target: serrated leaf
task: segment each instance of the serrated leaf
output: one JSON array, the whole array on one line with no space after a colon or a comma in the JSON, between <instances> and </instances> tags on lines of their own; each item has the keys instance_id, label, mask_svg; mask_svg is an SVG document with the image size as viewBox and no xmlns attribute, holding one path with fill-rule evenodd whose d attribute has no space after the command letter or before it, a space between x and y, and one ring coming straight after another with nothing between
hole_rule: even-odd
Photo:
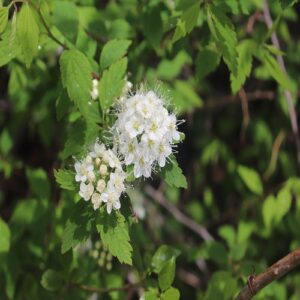
<instances>
[{"instance_id":1,"label":"serrated leaf","mask_svg":"<svg viewBox=\"0 0 300 300\"><path fill-rule=\"evenodd\" d=\"M166 183L172 187L173 186L179 188L187 188L187 182L185 177L182 172L181 168L179 167L175 157L174 156L171 158L171 162L170 162L161 170L161 174L164 179Z\"/></svg>"},{"instance_id":2,"label":"serrated leaf","mask_svg":"<svg viewBox=\"0 0 300 300\"><path fill-rule=\"evenodd\" d=\"M77 36L79 23L79 18L76 5L72 2L66 1L54 1L53 6L52 22L66 38L73 42L74 42Z\"/></svg>"},{"instance_id":3,"label":"serrated leaf","mask_svg":"<svg viewBox=\"0 0 300 300\"><path fill-rule=\"evenodd\" d=\"M114 102L121 94L124 84L124 78L127 66L127 58L125 57L111 65L108 70L105 70L101 79L99 83L99 92L100 104L103 111L106 111Z\"/></svg>"},{"instance_id":4,"label":"serrated leaf","mask_svg":"<svg viewBox=\"0 0 300 300\"><path fill-rule=\"evenodd\" d=\"M93 214L87 202L81 200L77 202L71 214L66 223L63 234L62 241L62 246L61 250L62 254L73 248L81 242L85 241L91 234L92 226L94 219Z\"/></svg>"},{"instance_id":5,"label":"serrated leaf","mask_svg":"<svg viewBox=\"0 0 300 300\"><path fill-rule=\"evenodd\" d=\"M85 119L94 122L99 122L100 120L99 111L95 103L91 101L91 97L90 93L92 89L92 68L88 59L84 54L77 50L68 50L64 51L60 58L60 66L63 86L67 89L68 94L70 98L75 104Z\"/></svg>"},{"instance_id":6,"label":"serrated leaf","mask_svg":"<svg viewBox=\"0 0 300 300\"><path fill-rule=\"evenodd\" d=\"M59 170L54 170L54 174L56 181L60 186L62 188L68 190L75 190L76 187L74 179L75 177L75 173L69 170L61 169Z\"/></svg>"},{"instance_id":7,"label":"serrated leaf","mask_svg":"<svg viewBox=\"0 0 300 300\"><path fill-rule=\"evenodd\" d=\"M238 55L238 60L237 73L236 77L233 73L230 74L231 86L232 92L234 93L238 92L243 85L250 74L252 66L252 57L253 53L256 49L255 48L255 43L251 40L245 40L238 45L237 49Z\"/></svg>"},{"instance_id":8,"label":"serrated leaf","mask_svg":"<svg viewBox=\"0 0 300 300\"><path fill-rule=\"evenodd\" d=\"M100 211L99 219L98 217L97 222L97 229L100 234L101 240L105 246L107 246L109 251L113 256L117 257L120 262L132 265L132 252L133 250L131 245L128 231L128 227L124 216L119 212L114 211L109 215L103 207Z\"/></svg>"},{"instance_id":9,"label":"serrated leaf","mask_svg":"<svg viewBox=\"0 0 300 300\"><path fill-rule=\"evenodd\" d=\"M259 174L253 169L249 168L245 166L239 165L237 169L237 171L240 177L249 190L258 195L261 195L263 192L263 187Z\"/></svg>"},{"instance_id":10,"label":"serrated leaf","mask_svg":"<svg viewBox=\"0 0 300 300\"><path fill-rule=\"evenodd\" d=\"M39 27L36 21L34 13L32 9L28 3L24 3L18 16L17 21L17 28L18 40L19 40L23 56L24 56L24 61L27 67L29 67L32 61L38 50L39 34L40 32Z\"/></svg>"},{"instance_id":11,"label":"serrated leaf","mask_svg":"<svg viewBox=\"0 0 300 300\"><path fill-rule=\"evenodd\" d=\"M199 80L203 79L206 76L212 72L216 69L220 62L220 56L217 52L213 50L208 48L204 48L199 51L196 60L196 73Z\"/></svg>"},{"instance_id":12,"label":"serrated leaf","mask_svg":"<svg viewBox=\"0 0 300 300\"><path fill-rule=\"evenodd\" d=\"M1 7L0 10L0 36L5 30L8 22L8 18L9 8L7 7Z\"/></svg>"},{"instance_id":13,"label":"serrated leaf","mask_svg":"<svg viewBox=\"0 0 300 300\"><path fill-rule=\"evenodd\" d=\"M51 291L56 291L60 289L63 285L64 282L62 274L60 272L50 269L49 269L43 273L41 280L41 284L46 290Z\"/></svg>"},{"instance_id":14,"label":"serrated leaf","mask_svg":"<svg viewBox=\"0 0 300 300\"><path fill-rule=\"evenodd\" d=\"M106 43L104 46L100 56L100 65L101 69L104 69L108 67L113 63L117 61L123 57L126 53L128 48L131 44L131 40L119 40L115 39Z\"/></svg>"},{"instance_id":15,"label":"serrated leaf","mask_svg":"<svg viewBox=\"0 0 300 300\"><path fill-rule=\"evenodd\" d=\"M270 228L273 222L274 217L276 214L277 207L276 206L276 200L274 196L273 195L269 195L264 201L262 209L263 220L266 227L269 228Z\"/></svg>"},{"instance_id":16,"label":"serrated leaf","mask_svg":"<svg viewBox=\"0 0 300 300\"><path fill-rule=\"evenodd\" d=\"M172 284L174 280L175 275L175 271L176 267L175 257L173 257L171 258L163 264L162 268L158 275L158 277L159 287L164 291L171 287Z\"/></svg>"},{"instance_id":17,"label":"serrated leaf","mask_svg":"<svg viewBox=\"0 0 300 300\"><path fill-rule=\"evenodd\" d=\"M164 300L179 300L180 298L180 294L179 290L173 287L170 287L170 288L166 290L162 295L161 293L161 299Z\"/></svg>"},{"instance_id":18,"label":"serrated leaf","mask_svg":"<svg viewBox=\"0 0 300 300\"><path fill-rule=\"evenodd\" d=\"M207 19L210 31L219 51L221 52L224 61L228 67L231 72L235 75L237 75L237 59L238 55L236 50L237 44L237 39L235 30L233 25L229 18L217 7L212 5L207 5Z\"/></svg>"},{"instance_id":19,"label":"serrated leaf","mask_svg":"<svg viewBox=\"0 0 300 300\"><path fill-rule=\"evenodd\" d=\"M172 39L172 43L173 43L190 33L197 24L197 22L200 10L200 1L197 1L196 3L192 5L184 11L179 20L176 26L176 28Z\"/></svg>"},{"instance_id":20,"label":"serrated leaf","mask_svg":"<svg viewBox=\"0 0 300 300\"><path fill-rule=\"evenodd\" d=\"M284 188L280 190L276 197L276 208L275 222L278 223L282 220L285 215L289 212L292 202L292 196L289 189L285 188Z\"/></svg>"}]
</instances>

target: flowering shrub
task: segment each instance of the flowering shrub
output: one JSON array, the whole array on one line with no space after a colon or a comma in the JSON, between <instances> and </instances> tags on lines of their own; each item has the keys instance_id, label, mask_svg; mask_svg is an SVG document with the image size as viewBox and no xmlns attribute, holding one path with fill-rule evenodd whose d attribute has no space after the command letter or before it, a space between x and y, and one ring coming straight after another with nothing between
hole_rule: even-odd
<instances>
[{"instance_id":1,"label":"flowering shrub","mask_svg":"<svg viewBox=\"0 0 300 300\"><path fill-rule=\"evenodd\" d=\"M300 146L298 112L300 50L299 33L299 7L296 0L230 0L218 1L196 0L103 1L89 0L0 0L0 300L38 299L171 300L185 299L206 300L254 299L300 300L299 271L282 276L300 264L300 183L299 176Z\"/></svg>"}]
</instances>

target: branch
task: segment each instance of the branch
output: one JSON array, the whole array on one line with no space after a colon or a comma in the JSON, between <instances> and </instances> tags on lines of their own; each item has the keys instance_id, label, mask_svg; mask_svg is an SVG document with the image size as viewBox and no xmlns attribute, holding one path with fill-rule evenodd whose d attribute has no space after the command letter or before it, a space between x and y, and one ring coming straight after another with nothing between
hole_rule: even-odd
<instances>
[{"instance_id":1,"label":"branch","mask_svg":"<svg viewBox=\"0 0 300 300\"><path fill-rule=\"evenodd\" d=\"M187 227L201 237L204 241L214 240L214 239L210 233L208 232L206 228L202 226L195 222L183 213L175 206L166 200L161 192L156 190L150 186L149 185L145 187L145 192L151 197L159 204L164 207L167 211L173 215L176 220Z\"/></svg>"},{"instance_id":2,"label":"branch","mask_svg":"<svg viewBox=\"0 0 300 300\"><path fill-rule=\"evenodd\" d=\"M98 293L108 293L118 291L123 291L127 290L140 286L145 279L145 276L143 276L140 281L139 281L135 283L129 283L124 285L120 287L104 288L92 287L87 285L81 284L71 284L74 286L86 291Z\"/></svg>"},{"instance_id":3,"label":"branch","mask_svg":"<svg viewBox=\"0 0 300 300\"><path fill-rule=\"evenodd\" d=\"M285 96L288 106L292 130L295 137L296 144L297 150L297 158L299 164L300 162L300 145L299 132L296 113L292 98L291 92L287 90L284 91ZM269 30L272 30L273 24L273 22L270 13L268 2L267 0L264 0L263 12L266 24ZM280 46L279 41L277 35L275 31L274 30L271 36L272 44L279 50L280 50ZM280 67L283 72L283 73L287 73L284 61L282 55L277 55L277 60Z\"/></svg>"},{"instance_id":4,"label":"branch","mask_svg":"<svg viewBox=\"0 0 300 300\"><path fill-rule=\"evenodd\" d=\"M300 265L300 248L298 248L274 264L266 270L258 275L251 278L250 282L250 277L247 284L235 299L236 300L246 300L250 299L258 292L266 286L272 282L280 278L287 273L294 269Z\"/></svg>"}]
</instances>

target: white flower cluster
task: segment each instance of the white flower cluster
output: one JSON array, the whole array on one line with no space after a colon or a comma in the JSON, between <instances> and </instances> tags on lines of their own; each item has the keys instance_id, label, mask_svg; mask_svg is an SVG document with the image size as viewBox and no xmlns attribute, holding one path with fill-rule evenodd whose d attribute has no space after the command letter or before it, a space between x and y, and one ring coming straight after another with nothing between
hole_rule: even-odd
<instances>
[{"instance_id":1,"label":"white flower cluster","mask_svg":"<svg viewBox=\"0 0 300 300\"><path fill-rule=\"evenodd\" d=\"M113 129L115 142L119 153L123 156L126 165L134 165L134 175L137 179L142 176L147 177L151 177L151 171L157 163L161 167L165 167L166 160L170 155L175 142L180 140L180 134L177 128L177 120L175 114L169 114L165 106L165 101L157 96L152 90L148 92L139 92L120 103L120 109Z\"/></svg>"},{"instance_id":2,"label":"white flower cluster","mask_svg":"<svg viewBox=\"0 0 300 300\"><path fill-rule=\"evenodd\" d=\"M118 157L114 154L112 150L108 149L102 144L100 144L96 141L92 148L92 151L88 153L86 157L80 161L77 161L74 166L76 173L75 180L80 183L80 188L79 195L86 201L92 200L91 201L95 210L99 208L102 202L107 204L107 211L110 215L112 209L120 209L121 206L120 201L120 196L125 190L125 185L124 183L126 175L122 168L122 165Z\"/></svg>"}]
</instances>

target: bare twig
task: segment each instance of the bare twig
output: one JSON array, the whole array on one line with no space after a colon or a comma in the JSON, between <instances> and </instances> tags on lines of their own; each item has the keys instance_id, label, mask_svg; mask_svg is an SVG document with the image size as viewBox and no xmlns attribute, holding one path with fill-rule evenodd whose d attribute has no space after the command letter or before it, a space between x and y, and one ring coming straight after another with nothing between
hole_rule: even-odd
<instances>
[{"instance_id":1,"label":"bare twig","mask_svg":"<svg viewBox=\"0 0 300 300\"><path fill-rule=\"evenodd\" d=\"M299 164L300 162L300 145L299 132L296 112L293 103L291 92L287 90L284 91L285 96L288 106L292 130L295 137L296 144L297 150L297 158ZM265 0L263 1L264 5L263 8L264 18L267 26L269 30L271 30L273 26L273 22L270 13L268 2L269 1ZM273 45L279 50L280 50L280 46L279 41L277 35L275 31L272 32L271 38ZM286 73L286 69L284 61L282 55L278 54L277 56L277 60L283 72Z\"/></svg>"},{"instance_id":2,"label":"bare twig","mask_svg":"<svg viewBox=\"0 0 300 300\"><path fill-rule=\"evenodd\" d=\"M159 204L164 207L167 211L171 213L177 221L181 223L187 227L201 237L204 241L214 240L214 239L210 233L208 232L206 228L198 224L191 219L183 213L175 206L166 200L162 193L148 185L148 186L145 187L145 192L151 197Z\"/></svg>"},{"instance_id":3,"label":"bare twig","mask_svg":"<svg viewBox=\"0 0 300 300\"><path fill-rule=\"evenodd\" d=\"M280 278L287 273L294 269L300 265L300 248L298 248L274 264L266 270L258 275L251 278L251 284L248 283L242 290L236 298L236 300L246 300L250 299L259 291L272 282Z\"/></svg>"},{"instance_id":4,"label":"bare twig","mask_svg":"<svg viewBox=\"0 0 300 300\"><path fill-rule=\"evenodd\" d=\"M145 279L145 276L143 276L140 281L139 281L135 283L129 283L124 285L120 287L106 288L102 288L94 287L82 284L71 284L74 286L86 291L98 293L108 293L118 291L123 291L127 290L141 286L141 285Z\"/></svg>"},{"instance_id":5,"label":"bare twig","mask_svg":"<svg viewBox=\"0 0 300 300\"><path fill-rule=\"evenodd\" d=\"M269 166L264 175L264 179L268 179L274 171L276 167L279 151L282 144L286 136L285 132L282 129L277 136L275 140L272 148L272 152L270 161Z\"/></svg>"}]
</instances>

